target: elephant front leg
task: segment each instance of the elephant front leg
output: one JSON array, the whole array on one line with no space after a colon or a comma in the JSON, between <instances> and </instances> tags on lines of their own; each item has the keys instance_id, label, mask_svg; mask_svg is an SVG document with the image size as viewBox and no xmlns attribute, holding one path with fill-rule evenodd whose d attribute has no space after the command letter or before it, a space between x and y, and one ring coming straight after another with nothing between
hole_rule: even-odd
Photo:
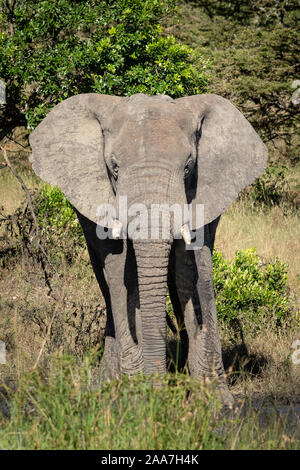
<instances>
[{"instance_id":1,"label":"elephant front leg","mask_svg":"<svg viewBox=\"0 0 300 470\"><path fill-rule=\"evenodd\" d=\"M104 343L104 348L100 368L100 383L118 378L120 375L120 367L118 349L113 318L111 308L110 302L106 302L107 316L107 321L106 325Z\"/></svg>"},{"instance_id":2,"label":"elephant front leg","mask_svg":"<svg viewBox=\"0 0 300 470\"><path fill-rule=\"evenodd\" d=\"M123 252L116 255L109 253L106 258L104 270L107 283L109 287L111 308L115 340L113 354L117 355L118 363L118 375L124 374L133 375L142 371L143 367L141 332L141 323L138 299L138 293L136 273L136 268L134 264L134 258L132 255L132 247L125 242ZM107 341L111 337L106 334L105 353L109 352Z\"/></svg>"},{"instance_id":3,"label":"elephant front leg","mask_svg":"<svg viewBox=\"0 0 300 470\"><path fill-rule=\"evenodd\" d=\"M107 319L105 332L104 349L100 369L100 382L119 378L122 373L132 374L140 371L142 359L141 344L141 329L138 302L138 294L136 276L136 269L126 243L109 239L100 242L96 237L96 230L94 224L86 222L81 218L81 222L85 232L89 253L94 271L106 304Z\"/></svg>"},{"instance_id":4,"label":"elephant front leg","mask_svg":"<svg viewBox=\"0 0 300 470\"><path fill-rule=\"evenodd\" d=\"M208 238L209 232L205 228L205 243L201 250L191 251L185 251L184 256L178 249L176 268L176 281L178 293L184 315L185 324L188 335L189 341L188 364L191 376L205 382L217 381L217 393L225 405L232 406L233 402L233 398L228 388L222 358L221 346L218 329L216 307L214 293L211 252Z\"/></svg>"},{"instance_id":5,"label":"elephant front leg","mask_svg":"<svg viewBox=\"0 0 300 470\"><path fill-rule=\"evenodd\" d=\"M124 285L120 285L121 281L119 278L115 277L109 280L110 289L113 293L111 301L113 317L115 329L116 347L116 351L118 359L119 369L120 374L133 375L142 371L143 369L143 364L141 343L140 332L139 311L136 306L135 299L129 296L127 290Z\"/></svg>"}]
</instances>

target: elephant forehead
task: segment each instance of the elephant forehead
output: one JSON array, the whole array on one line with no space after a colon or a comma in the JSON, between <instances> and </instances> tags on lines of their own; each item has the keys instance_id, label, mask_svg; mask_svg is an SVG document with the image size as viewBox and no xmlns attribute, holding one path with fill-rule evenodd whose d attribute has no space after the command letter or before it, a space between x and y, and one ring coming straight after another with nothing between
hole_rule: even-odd
<instances>
[{"instance_id":1,"label":"elephant forehead","mask_svg":"<svg viewBox=\"0 0 300 470\"><path fill-rule=\"evenodd\" d=\"M115 143L117 147L121 150L123 154L132 153L147 157L153 155L154 152L157 155L168 155L171 153L173 157L178 154L179 157L188 152L189 141L187 135L178 125L174 119L168 121L162 120L157 117L153 119L148 118L140 121L134 120L127 120L121 128Z\"/></svg>"},{"instance_id":2,"label":"elephant forehead","mask_svg":"<svg viewBox=\"0 0 300 470\"><path fill-rule=\"evenodd\" d=\"M161 126L171 127L175 130L179 128L185 131L192 125L192 116L181 106L172 102L159 101L154 99L147 102L147 105L137 106L129 105L126 110L127 115L126 120L135 123L135 126L139 124L143 126L149 125L150 126L155 127L155 123Z\"/></svg>"},{"instance_id":3,"label":"elephant forehead","mask_svg":"<svg viewBox=\"0 0 300 470\"><path fill-rule=\"evenodd\" d=\"M127 124L138 128L142 127L153 128L153 132L158 127L164 129L168 127L176 132L179 128L186 132L193 127L193 118L191 113L184 107L180 104L170 99L166 100L161 97L141 95L137 95L133 98L126 101L122 101L111 115L107 123L110 130L114 133L118 132L121 128Z\"/></svg>"},{"instance_id":4,"label":"elephant forehead","mask_svg":"<svg viewBox=\"0 0 300 470\"><path fill-rule=\"evenodd\" d=\"M136 123L148 121L154 121L158 120L162 121L171 117L174 117L174 105L166 104L162 106L157 104L153 104L148 106L138 107L128 106L127 111L128 119Z\"/></svg>"}]
</instances>

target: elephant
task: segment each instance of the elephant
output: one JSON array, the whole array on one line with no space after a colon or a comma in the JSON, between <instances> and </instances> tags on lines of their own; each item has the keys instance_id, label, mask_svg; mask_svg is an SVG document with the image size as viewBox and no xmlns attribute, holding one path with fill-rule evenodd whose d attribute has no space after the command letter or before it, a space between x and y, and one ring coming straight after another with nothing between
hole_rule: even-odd
<instances>
[{"instance_id":1,"label":"elephant","mask_svg":"<svg viewBox=\"0 0 300 470\"><path fill-rule=\"evenodd\" d=\"M32 154L30 158L35 173L45 181L59 187L74 207L83 230L92 266L106 304L107 317L102 365L102 374L106 381L126 374L160 375L166 373L166 336L167 332L166 297L168 289L176 318L187 344L187 362L190 375L200 382L215 380L220 395L225 404L232 404L233 399L229 390L222 360L222 354L218 328L212 269L212 253L217 226L221 215L237 197L240 191L264 172L267 159L267 149L249 122L231 102L219 95L207 94L188 96L174 99L166 95L151 96L140 93L125 97L87 93L73 96L57 104L30 135ZM140 230L140 237L120 236L127 228L121 220L119 202L126 196L129 208L134 204L143 204L149 214L154 203L163 206L162 217L166 216L167 208L174 204L183 208L186 204L191 209L179 224L173 224L166 238L158 229L158 237L149 237L149 227ZM99 205L114 208L114 215L109 217L106 213L99 222ZM198 235L202 241L198 249L187 249ZM197 206L203 207L203 216L200 222L195 215ZM97 236L99 227L108 234L106 238Z\"/></svg>"}]
</instances>

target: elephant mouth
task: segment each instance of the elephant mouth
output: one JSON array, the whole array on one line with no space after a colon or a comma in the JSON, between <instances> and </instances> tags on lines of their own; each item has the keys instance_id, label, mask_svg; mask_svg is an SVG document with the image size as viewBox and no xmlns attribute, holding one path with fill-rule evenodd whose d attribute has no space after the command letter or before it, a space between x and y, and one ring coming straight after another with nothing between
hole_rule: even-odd
<instances>
[{"instance_id":1,"label":"elephant mouth","mask_svg":"<svg viewBox=\"0 0 300 470\"><path fill-rule=\"evenodd\" d=\"M137 239L148 240L148 239L152 240L159 239L159 235L160 231L163 231L162 228L157 225L157 236L153 237L149 236L149 231L148 226L142 226L140 231L135 230L129 232L130 234L129 238L133 240ZM121 236L125 233L127 238L126 230L128 226L124 227L121 221L117 219L114 219L112 225L112 238L116 240L124 237ZM191 231L188 223L184 223L181 227L180 232L182 238L187 245L191 244L194 238ZM168 236L164 237L166 239L171 239L171 231ZM151 230L153 233L153 225ZM179 238L178 236L173 238Z\"/></svg>"}]
</instances>

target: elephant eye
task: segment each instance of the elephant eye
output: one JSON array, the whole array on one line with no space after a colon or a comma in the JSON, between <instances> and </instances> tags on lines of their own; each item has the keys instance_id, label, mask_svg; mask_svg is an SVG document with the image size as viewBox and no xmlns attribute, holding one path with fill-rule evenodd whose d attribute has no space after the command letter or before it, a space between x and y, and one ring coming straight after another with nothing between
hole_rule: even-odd
<instances>
[{"instance_id":1,"label":"elephant eye","mask_svg":"<svg viewBox=\"0 0 300 470\"><path fill-rule=\"evenodd\" d=\"M117 180L118 174L118 165L114 158L112 158L111 161L111 170L113 175Z\"/></svg>"},{"instance_id":2,"label":"elephant eye","mask_svg":"<svg viewBox=\"0 0 300 470\"><path fill-rule=\"evenodd\" d=\"M184 176L185 178L189 176L191 173L194 167L194 161L191 156L187 162L184 169Z\"/></svg>"}]
</instances>

